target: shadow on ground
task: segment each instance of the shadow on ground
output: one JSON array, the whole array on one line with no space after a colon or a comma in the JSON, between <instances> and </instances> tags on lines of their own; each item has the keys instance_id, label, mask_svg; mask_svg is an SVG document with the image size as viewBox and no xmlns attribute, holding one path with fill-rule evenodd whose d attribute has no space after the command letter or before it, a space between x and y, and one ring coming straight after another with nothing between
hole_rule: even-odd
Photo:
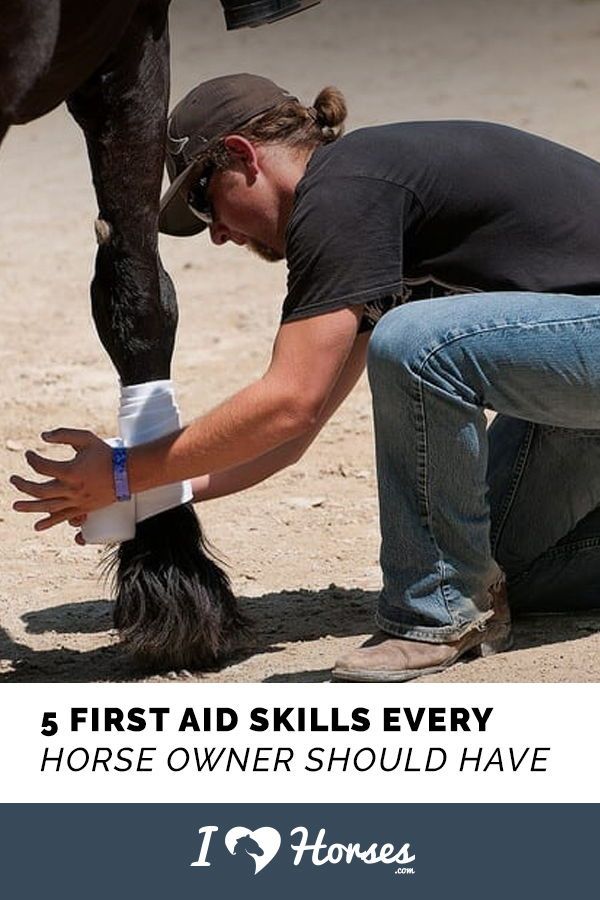
<instances>
[{"instance_id":1,"label":"shadow on ground","mask_svg":"<svg viewBox=\"0 0 600 900\"><path fill-rule=\"evenodd\" d=\"M132 662L118 644L105 645L87 650L77 651L61 645L60 635L57 635L57 646L50 649L35 649L24 643L14 640L4 629L0 628L0 660L5 671L0 671L0 682L74 682L135 680L137 671Z\"/></svg>"},{"instance_id":2,"label":"shadow on ground","mask_svg":"<svg viewBox=\"0 0 600 900\"><path fill-rule=\"evenodd\" d=\"M93 634L110 630L112 626L112 616L113 604L111 600L100 599L65 604L26 613L21 617L27 633L37 635L55 631L64 634Z\"/></svg>"},{"instance_id":3,"label":"shadow on ground","mask_svg":"<svg viewBox=\"0 0 600 900\"><path fill-rule=\"evenodd\" d=\"M513 623L513 645L509 653L529 649L579 640L600 632L600 609L586 613L544 614L519 618ZM325 682L331 680L331 669L308 670L289 671L275 674L263 680L268 683L300 683ZM468 666L468 662L460 663Z\"/></svg>"},{"instance_id":4,"label":"shadow on ground","mask_svg":"<svg viewBox=\"0 0 600 900\"><path fill-rule=\"evenodd\" d=\"M104 598L60 605L28 613L22 617L28 635L56 634L56 643L51 649L35 648L15 639L5 630L0 628L0 660L4 661L5 672L0 671L0 682L45 682L132 681L145 679L161 673L142 670L118 643L108 643L85 650L76 650L60 644L62 635L68 645L68 635L108 635L112 627L112 603ZM358 637L372 632L377 593L333 586L316 592L306 590L275 592L252 598L240 598L240 603L251 619L253 628L241 647L218 669L211 670L211 675L259 654L284 652L285 645L314 641L325 636L338 637ZM577 640L600 631L600 611L524 617L516 621L514 651ZM318 682L330 680L329 668L278 673L264 679L268 682Z\"/></svg>"},{"instance_id":5,"label":"shadow on ground","mask_svg":"<svg viewBox=\"0 0 600 900\"><path fill-rule=\"evenodd\" d=\"M30 612L22 617L26 633L37 636L55 633L57 646L50 649L33 648L26 643L13 639L6 630L0 629L0 659L11 667L11 671L0 672L0 682L27 682L56 681L75 682L137 680L160 674L141 669L118 643L81 651L60 646L62 636L68 645L68 635L102 635L112 629L112 603L104 598L60 605ZM312 641L326 634L339 637L363 634L372 628L372 614L376 593L332 587L319 591L286 591L267 594L257 598L239 597L240 603L252 622L251 631L240 647L225 663L222 669L258 654L281 652L284 643Z\"/></svg>"}]
</instances>

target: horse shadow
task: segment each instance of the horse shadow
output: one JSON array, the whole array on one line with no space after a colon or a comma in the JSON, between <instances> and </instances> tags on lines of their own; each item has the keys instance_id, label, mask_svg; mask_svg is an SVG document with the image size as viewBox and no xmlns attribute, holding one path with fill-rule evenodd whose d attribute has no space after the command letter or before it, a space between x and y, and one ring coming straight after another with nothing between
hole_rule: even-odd
<instances>
[{"instance_id":1,"label":"horse shadow","mask_svg":"<svg viewBox=\"0 0 600 900\"><path fill-rule=\"evenodd\" d=\"M144 670L117 641L112 628L112 602L105 598L59 605L29 612L21 616L28 634L37 635L56 633L58 645L49 649L34 648L16 639L0 626L0 660L4 660L4 670L0 669L0 682L42 682L137 681L160 675L157 671ZM326 636L337 638L354 637L358 639L373 632L377 592L353 588L344 588L333 585L321 590L285 590L256 597L239 597L240 605L251 621L250 630L240 646L226 659L203 672L217 672L259 654L278 654L289 644L315 641ZM600 632L600 610L555 615L530 615L516 619L514 626L514 645L511 652L581 639ZM265 677L266 682L312 682L330 680L329 668L280 673ZM88 649L74 649L60 644L60 635L92 635L106 633L110 643Z\"/></svg>"}]
</instances>

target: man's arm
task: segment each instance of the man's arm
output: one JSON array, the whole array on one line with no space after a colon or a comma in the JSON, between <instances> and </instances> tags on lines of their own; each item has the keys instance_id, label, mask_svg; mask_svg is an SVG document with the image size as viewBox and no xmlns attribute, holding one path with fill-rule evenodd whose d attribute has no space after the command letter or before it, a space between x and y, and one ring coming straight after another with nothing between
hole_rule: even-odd
<instances>
[{"instance_id":1,"label":"man's arm","mask_svg":"<svg viewBox=\"0 0 600 900\"><path fill-rule=\"evenodd\" d=\"M333 312L285 324L278 331L270 366L264 376L179 432L154 442L133 448L128 453L129 484L133 494L158 486L233 467L257 458L316 429L322 413L355 344L362 308L341 308ZM50 443L70 444L76 451L75 459L67 462L52 460L29 451L26 458L33 470L52 479L40 484L14 475L11 480L15 487L36 499L14 503L17 511L49 514L34 525L37 530L44 530L68 519L73 519L109 504L115 500L110 450L104 442L90 432L60 428L43 436Z\"/></svg>"},{"instance_id":2,"label":"man's arm","mask_svg":"<svg viewBox=\"0 0 600 900\"><path fill-rule=\"evenodd\" d=\"M132 492L139 492L156 486L232 467L256 458L315 429L325 406L346 363L356 339L362 309L344 308L333 312L285 324L279 330L274 345L271 364L263 377L193 422L178 433L131 450L129 454L129 475Z\"/></svg>"},{"instance_id":3,"label":"man's arm","mask_svg":"<svg viewBox=\"0 0 600 900\"><path fill-rule=\"evenodd\" d=\"M314 427L302 435L246 463L193 479L194 502L201 502L239 492L258 484L284 468L299 461L325 424L347 397L359 379L365 366L369 335L368 331L357 336L351 352L337 381L322 410Z\"/></svg>"}]
</instances>

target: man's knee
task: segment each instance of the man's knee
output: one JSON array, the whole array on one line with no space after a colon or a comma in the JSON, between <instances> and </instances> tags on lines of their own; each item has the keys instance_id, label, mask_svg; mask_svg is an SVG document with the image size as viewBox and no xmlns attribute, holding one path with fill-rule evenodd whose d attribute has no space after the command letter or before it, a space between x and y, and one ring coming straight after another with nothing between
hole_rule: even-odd
<instances>
[{"instance_id":1,"label":"man's knee","mask_svg":"<svg viewBox=\"0 0 600 900\"><path fill-rule=\"evenodd\" d=\"M371 336L368 349L367 366L370 375L392 368L409 373L416 373L426 357L425 349L430 345L432 338L431 330L428 326L426 304L422 302L414 302L397 308L387 313L377 324Z\"/></svg>"},{"instance_id":2,"label":"man's knee","mask_svg":"<svg viewBox=\"0 0 600 900\"><path fill-rule=\"evenodd\" d=\"M458 298L437 298L430 300L413 302L389 311L376 325L369 343L368 362L369 370L382 366L394 365L413 375L422 376L426 368L434 368L439 357L453 356L452 347L463 334L467 336L472 329L463 327L457 314L459 306ZM475 295L460 297L471 318L478 307L472 302L477 299ZM460 348L456 352L460 358Z\"/></svg>"},{"instance_id":3,"label":"man's knee","mask_svg":"<svg viewBox=\"0 0 600 900\"><path fill-rule=\"evenodd\" d=\"M484 395L485 380L481 364L485 354L481 338L474 326L475 305L471 296L460 297L469 316L457 316L453 307L453 298L416 302L391 311L385 315L375 328L369 344L368 365L369 377L372 387L379 381L389 382L391 378L406 384L418 382L459 400L477 406L485 406Z\"/></svg>"}]
</instances>

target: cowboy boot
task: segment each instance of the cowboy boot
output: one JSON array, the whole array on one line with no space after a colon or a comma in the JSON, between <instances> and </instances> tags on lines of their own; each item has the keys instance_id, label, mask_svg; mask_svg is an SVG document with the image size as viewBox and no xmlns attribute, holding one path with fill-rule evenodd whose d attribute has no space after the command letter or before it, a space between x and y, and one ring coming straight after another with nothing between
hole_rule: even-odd
<instances>
[{"instance_id":1,"label":"cowboy boot","mask_svg":"<svg viewBox=\"0 0 600 900\"><path fill-rule=\"evenodd\" d=\"M486 656L508 650L511 645L510 613L505 582L503 578L488 589L491 615L455 641L444 643L434 643L390 636L383 632L378 632L361 646L340 658L336 663L332 673L334 680L361 682L403 682L445 670L468 654L472 656Z\"/></svg>"}]
</instances>

